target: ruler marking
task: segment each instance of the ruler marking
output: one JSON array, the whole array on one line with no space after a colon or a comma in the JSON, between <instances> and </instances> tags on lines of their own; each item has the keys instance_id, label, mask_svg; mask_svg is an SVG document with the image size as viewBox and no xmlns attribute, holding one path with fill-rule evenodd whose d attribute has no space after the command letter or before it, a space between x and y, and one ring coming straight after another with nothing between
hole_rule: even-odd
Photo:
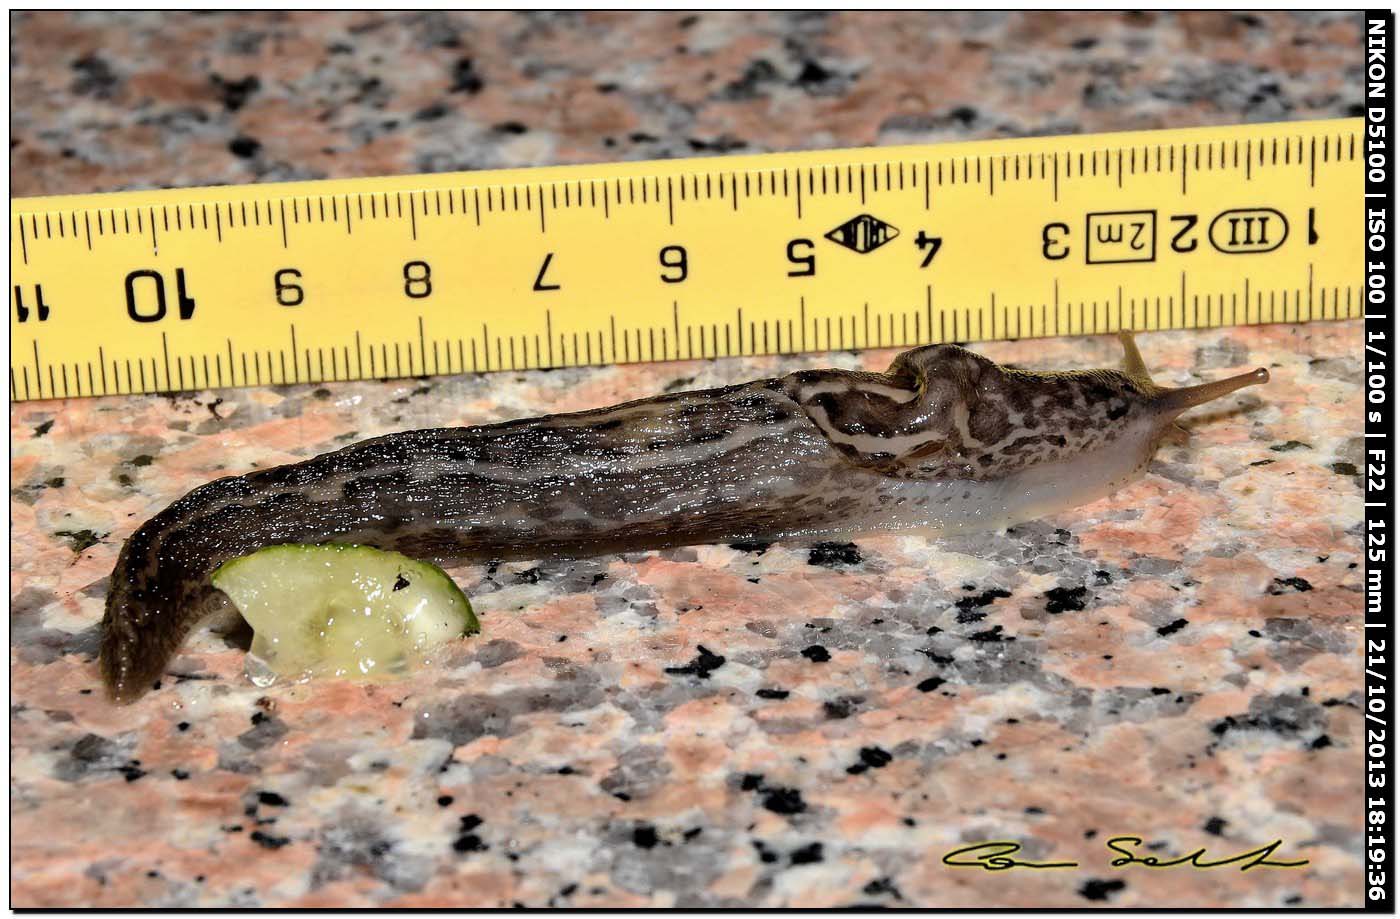
<instances>
[{"instance_id":1,"label":"ruler marking","mask_svg":"<svg viewBox=\"0 0 1400 919\"><path fill-rule=\"evenodd\" d=\"M1308 285L1307 308L1309 321L1313 318L1314 286L1314 264L1310 261L1308 265Z\"/></svg>"},{"instance_id":2,"label":"ruler marking","mask_svg":"<svg viewBox=\"0 0 1400 919\"><path fill-rule=\"evenodd\" d=\"M161 332L162 351L166 384L166 388L170 390L172 381L170 370L170 360L167 333ZM157 385L159 385L159 377L157 376L153 366L153 376Z\"/></svg>"},{"instance_id":3,"label":"ruler marking","mask_svg":"<svg viewBox=\"0 0 1400 919\"><path fill-rule=\"evenodd\" d=\"M926 284L926 313L928 322L929 334L932 335L933 325L933 307L932 284ZM917 315L916 317L916 335L917 333Z\"/></svg>"},{"instance_id":4,"label":"ruler marking","mask_svg":"<svg viewBox=\"0 0 1400 919\"><path fill-rule=\"evenodd\" d=\"M23 217L21 216L18 221L19 225L23 263L28 265L27 248L27 240Z\"/></svg>"}]
</instances>

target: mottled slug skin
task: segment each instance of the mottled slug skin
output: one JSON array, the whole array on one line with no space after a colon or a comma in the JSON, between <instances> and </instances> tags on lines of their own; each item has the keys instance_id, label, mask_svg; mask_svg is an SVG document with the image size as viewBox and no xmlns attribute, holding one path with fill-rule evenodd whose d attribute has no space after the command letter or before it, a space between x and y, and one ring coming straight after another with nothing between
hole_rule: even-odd
<instances>
[{"instance_id":1,"label":"mottled slug skin","mask_svg":"<svg viewBox=\"0 0 1400 919\"><path fill-rule=\"evenodd\" d=\"M101 671L112 698L129 702L150 688L195 623L228 602L210 583L211 572L225 560L277 543L360 543L440 561L575 556L743 539L828 537L884 529L999 528L1105 495L1142 473L1173 418L1187 407L1268 377L1264 371L1192 389L1167 390L1152 384L1127 337L1128 369L1037 373L1003 367L957 346L928 346L900 354L884 374L812 370L716 389L655 397L601 409L475 427L422 430L386 435L302 462L218 480L197 488L145 523L127 540L114 569L103 626Z\"/></svg>"}]
</instances>

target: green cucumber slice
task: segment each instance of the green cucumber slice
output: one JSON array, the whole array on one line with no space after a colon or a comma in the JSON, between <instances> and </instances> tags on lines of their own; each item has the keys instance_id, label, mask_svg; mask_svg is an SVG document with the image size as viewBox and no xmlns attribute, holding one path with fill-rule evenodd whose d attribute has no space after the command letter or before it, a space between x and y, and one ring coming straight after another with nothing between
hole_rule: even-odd
<instances>
[{"instance_id":1,"label":"green cucumber slice","mask_svg":"<svg viewBox=\"0 0 1400 919\"><path fill-rule=\"evenodd\" d=\"M449 576L436 566L392 552L359 545L286 545L270 546L224 563L212 574L213 585L227 594L255 633L244 669L255 684L265 687L280 679L302 680L316 675L368 680L403 674L426 659L432 649L451 639L480 631L469 601Z\"/></svg>"}]
</instances>

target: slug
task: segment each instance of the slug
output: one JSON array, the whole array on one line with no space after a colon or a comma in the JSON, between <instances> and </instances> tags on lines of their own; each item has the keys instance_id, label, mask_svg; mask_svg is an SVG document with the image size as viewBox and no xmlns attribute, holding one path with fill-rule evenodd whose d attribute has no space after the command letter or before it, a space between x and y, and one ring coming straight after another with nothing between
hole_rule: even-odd
<instances>
[{"instance_id":1,"label":"slug","mask_svg":"<svg viewBox=\"0 0 1400 919\"><path fill-rule=\"evenodd\" d=\"M1038 373L1004 366L956 345L923 346L898 355L885 373L812 370L714 389L663 395L599 409L479 426L408 431L370 439L306 461L222 479L198 487L143 524L126 542L115 564L103 622L99 669L112 699L131 702L151 687L195 623L229 602L210 582L210 573L224 561L277 543L357 543L438 561L584 556L700 543L845 536L874 530L921 529L935 532L1004 527L1104 496L1141 475L1176 417L1186 409L1269 379L1265 369L1202 385L1172 390L1153 384L1130 335L1123 333L1125 369Z\"/></svg>"}]
</instances>

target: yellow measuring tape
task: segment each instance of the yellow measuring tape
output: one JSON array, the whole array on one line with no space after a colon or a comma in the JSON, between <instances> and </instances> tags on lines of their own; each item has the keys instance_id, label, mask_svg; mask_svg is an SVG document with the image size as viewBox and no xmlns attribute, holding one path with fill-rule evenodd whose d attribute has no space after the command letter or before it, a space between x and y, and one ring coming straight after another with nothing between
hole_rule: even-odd
<instances>
[{"instance_id":1,"label":"yellow measuring tape","mask_svg":"<svg viewBox=\"0 0 1400 919\"><path fill-rule=\"evenodd\" d=\"M405 376L1107 332L1357 317L1362 314L1362 121L1352 119L951 144L22 199L11 202L11 397L18 400L216 387Z\"/></svg>"}]
</instances>

